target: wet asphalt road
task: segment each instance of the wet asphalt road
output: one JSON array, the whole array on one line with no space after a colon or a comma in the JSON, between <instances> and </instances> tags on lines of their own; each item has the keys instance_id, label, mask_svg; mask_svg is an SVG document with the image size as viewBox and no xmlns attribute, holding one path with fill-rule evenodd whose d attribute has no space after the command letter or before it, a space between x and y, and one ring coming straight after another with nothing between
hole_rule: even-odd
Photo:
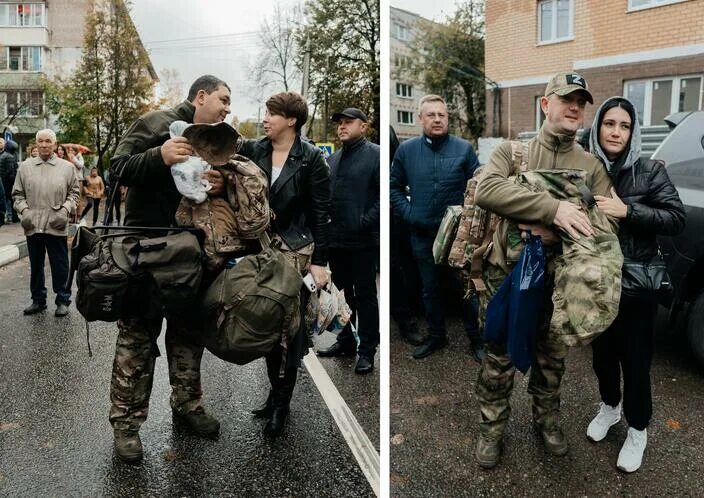
<instances>
[{"instance_id":1,"label":"wet asphalt road","mask_svg":"<svg viewBox=\"0 0 704 498\"><path fill-rule=\"evenodd\" d=\"M222 422L219 440L213 441L186 434L172 424L168 398L170 392L165 357L157 361L149 418L140 431L145 450L144 462L137 466L122 464L112 452L112 430L107 420L110 375L116 335L115 324L91 323L92 359L87 354L84 322L74 307L68 318L54 318L52 305L42 314L24 318L21 311L29 302L27 258L0 269L0 475L0 496L357 496L374 495L308 373L302 370L293 398L287 427L281 439L272 442L261 435L262 422L250 416L249 410L264 401L268 388L263 359L244 366L228 365L206 352L201 366L206 408ZM322 362L377 449L379 438L378 405L379 372L363 377L353 374L353 360L327 359ZM158 343L164 352L163 332Z\"/></svg>"},{"instance_id":2,"label":"wet asphalt road","mask_svg":"<svg viewBox=\"0 0 704 498\"><path fill-rule=\"evenodd\" d=\"M571 496L704 497L704 369L677 343L678 339L664 331L658 335L652 372L654 412L648 435L648 445L642 467L638 472L628 475L616 470L616 458L628 430L623 421L612 429L604 441L592 444L585 436L586 427L598 410L598 389L591 368L591 348L573 349L567 360L567 369L563 382L561 419L571 448L566 457L546 456L539 438L531 428L530 397L526 394L527 378L517 373L512 398L512 415L505 435L503 461L493 470L481 470L474 461L474 450L478 434L479 413L474 392L479 367L468 356L469 343L457 318L448 321L451 346L423 360L414 360L411 356L413 347L401 341L395 325L391 325L391 422L391 497L446 497L450 496L533 497Z\"/></svg>"}]
</instances>

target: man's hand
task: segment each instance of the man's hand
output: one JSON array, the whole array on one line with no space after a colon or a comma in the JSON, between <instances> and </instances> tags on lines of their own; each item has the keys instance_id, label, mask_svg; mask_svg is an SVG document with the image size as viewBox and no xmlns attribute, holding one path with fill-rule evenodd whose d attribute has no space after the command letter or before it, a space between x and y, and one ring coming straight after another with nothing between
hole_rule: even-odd
<instances>
[{"instance_id":1,"label":"man's hand","mask_svg":"<svg viewBox=\"0 0 704 498\"><path fill-rule=\"evenodd\" d=\"M551 229L541 224L518 224L518 228L522 231L530 231L532 235L541 237L543 244L548 246L553 245L561 241L560 237Z\"/></svg>"},{"instance_id":2,"label":"man's hand","mask_svg":"<svg viewBox=\"0 0 704 498\"><path fill-rule=\"evenodd\" d=\"M166 141L161 147L161 155L164 162L168 167L184 161L188 159L188 157L192 155L193 151L189 141L183 137L175 137Z\"/></svg>"},{"instance_id":3,"label":"man's hand","mask_svg":"<svg viewBox=\"0 0 704 498\"><path fill-rule=\"evenodd\" d=\"M219 197L223 195L225 191L225 187L223 175L219 171L211 169L203 173L202 178L210 183L211 189L207 193L208 196L215 197Z\"/></svg>"},{"instance_id":4,"label":"man's hand","mask_svg":"<svg viewBox=\"0 0 704 498\"><path fill-rule=\"evenodd\" d=\"M311 265L309 270L311 274L318 289L324 288L327 284L329 280L327 269L325 267L317 265Z\"/></svg>"},{"instance_id":5,"label":"man's hand","mask_svg":"<svg viewBox=\"0 0 704 498\"><path fill-rule=\"evenodd\" d=\"M626 218L627 214L627 207L618 196L614 188L612 186L611 191L612 198L606 197L607 196L595 195L594 197L597 202L597 206L607 215L620 219Z\"/></svg>"},{"instance_id":6,"label":"man's hand","mask_svg":"<svg viewBox=\"0 0 704 498\"><path fill-rule=\"evenodd\" d=\"M587 236L593 236L595 233L588 216L576 205L568 201L559 201L559 206L553 222L557 227L565 231L576 240L580 240L580 234Z\"/></svg>"}]
</instances>

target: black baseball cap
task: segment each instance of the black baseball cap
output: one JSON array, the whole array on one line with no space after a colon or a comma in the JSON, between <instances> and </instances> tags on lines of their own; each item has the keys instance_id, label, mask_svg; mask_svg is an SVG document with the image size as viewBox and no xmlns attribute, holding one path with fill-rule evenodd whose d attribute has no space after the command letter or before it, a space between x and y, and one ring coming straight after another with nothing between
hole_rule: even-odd
<instances>
[{"instance_id":1,"label":"black baseball cap","mask_svg":"<svg viewBox=\"0 0 704 498\"><path fill-rule=\"evenodd\" d=\"M359 109L355 108L347 108L340 112L336 113L332 115L331 121L337 122L343 117L354 119L359 119L365 122L369 122L366 114Z\"/></svg>"}]
</instances>

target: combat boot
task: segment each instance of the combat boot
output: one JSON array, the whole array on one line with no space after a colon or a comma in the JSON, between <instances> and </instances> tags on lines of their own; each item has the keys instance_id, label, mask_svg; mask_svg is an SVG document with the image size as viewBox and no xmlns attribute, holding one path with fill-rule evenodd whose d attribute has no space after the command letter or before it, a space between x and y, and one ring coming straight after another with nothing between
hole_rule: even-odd
<instances>
[{"instance_id":1,"label":"combat boot","mask_svg":"<svg viewBox=\"0 0 704 498\"><path fill-rule=\"evenodd\" d=\"M481 435L480 436L476 445L475 455L478 465L485 469L490 469L496 466L500 460L502 449L502 438L491 438Z\"/></svg>"},{"instance_id":2,"label":"combat boot","mask_svg":"<svg viewBox=\"0 0 704 498\"><path fill-rule=\"evenodd\" d=\"M205 412L203 408L200 406L194 410L186 413L182 413L175 410L173 412L174 419L178 420L184 423L192 433L202 437L212 438L215 439L219 435L220 424L218 420Z\"/></svg>"},{"instance_id":3,"label":"combat boot","mask_svg":"<svg viewBox=\"0 0 704 498\"><path fill-rule=\"evenodd\" d=\"M114 429L114 446L117 456L123 461L129 463L135 463L140 461L143 456L143 447L138 432L136 431Z\"/></svg>"},{"instance_id":4,"label":"combat boot","mask_svg":"<svg viewBox=\"0 0 704 498\"><path fill-rule=\"evenodd\" d=\"M273 411L273 391L270 390L269 394L264 404L257 408L250 411L256 418L261 418L270 419L272 415Z\"/></svg>"},{"instance_id":5,"label":"combat boot","mask_svg":"<svg viewBox=\"0 0 704 498\"><path fill-rule=\"evenodd\" d=\"M560 427L556 426L550 429L542 427L534 423L534 427L541 437L546 451L555 456L562 456L566 455L568 451L568 447L566 439Z\"/></svg>"}]
</instances>

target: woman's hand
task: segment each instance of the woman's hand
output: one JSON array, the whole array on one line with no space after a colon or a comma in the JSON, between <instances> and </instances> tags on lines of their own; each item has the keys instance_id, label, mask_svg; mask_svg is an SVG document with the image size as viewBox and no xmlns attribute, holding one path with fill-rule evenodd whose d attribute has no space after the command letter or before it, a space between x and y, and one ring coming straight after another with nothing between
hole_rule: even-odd
<instances>
[{"instance_id":1,"label":"woman's hand","mask_svg":"<svg viewBox=\"0 0 704 498\"><path fill-rule=\"evenodd\" d=\"M611 189L611 198L599 195L595 195L594 197L597 202L597 207L607 215L620 219L626 218L627 214L627 207L618 196L613 186Z\"/></svg>"},{"instance_id":2,"label":"woman's hand","mask_svg":"<svg viewBox=\"0 0 704 498\"><path fill-rule=\"evenodd\" d=\"M318 289L324 288L327 284L329 280L329 276L326 268L322 266L316 265L311 265L309 270L311 274Z\"/></svg>"}]
</instances>

